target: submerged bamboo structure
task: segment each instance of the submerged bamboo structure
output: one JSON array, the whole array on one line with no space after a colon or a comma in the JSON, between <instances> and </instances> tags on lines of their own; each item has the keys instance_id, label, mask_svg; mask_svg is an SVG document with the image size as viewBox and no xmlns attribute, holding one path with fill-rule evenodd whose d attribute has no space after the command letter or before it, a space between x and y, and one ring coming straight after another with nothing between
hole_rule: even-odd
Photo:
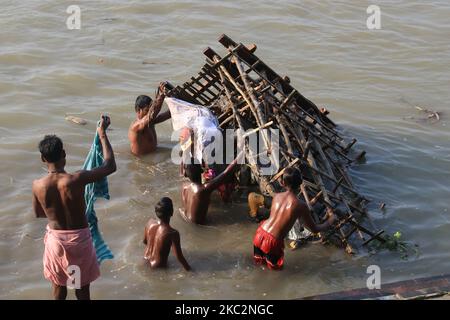
<instances>
[{"instance_id":1,"label":"submerged bamboo structure","mask_svg":"<svg viewBox=\"0 0 450 320\"><path fill-rule=\"evenodd\" d=\"M206 106L217 116L221 129L240 128L247 131L252 129L261 133L261 142L264 146L268 158L272 159L272 147L267 128L278 129L280 134L278 146L280 170L271 176L261 174L261 167L251 149L246 147L246 159L249 164L253 177L263 194L270 196L282 190L279 179L288 166L300 168L304 179L299 195L311 211L316 222L320 222L326 219L326 211L332 211L338 219L330 231L320 235L321 239L324 243L331 242L342 246L350 254L354 253L358 241L364 246L375 239L384 242L383 230L377 231L370 218L366 206L369 201L357 191L347 172L348 166L365 156L365 151L357 153L353 150L357 140L352 138L349 142L342 136L336 125L328 116L328 110L319 108L311 101L306 98L291 85L288 77L282 77L255 55L256 45L246 46L241 43L237 43L227 36L222 34L218 41L226 48L226 54L221 56L209 47L204 50L206 61L197 76L182 85L174 87L167 83L168 95L196 104Z\"/></svg>"}]
</instances>

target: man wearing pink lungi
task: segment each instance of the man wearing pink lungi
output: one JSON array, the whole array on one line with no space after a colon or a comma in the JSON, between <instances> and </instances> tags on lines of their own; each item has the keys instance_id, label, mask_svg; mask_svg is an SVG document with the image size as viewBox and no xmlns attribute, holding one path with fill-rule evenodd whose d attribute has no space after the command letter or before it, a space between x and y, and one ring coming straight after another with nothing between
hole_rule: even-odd
<instances>
[{"instance_id":1,"label":"man wearing pink lungi","mask_svg":"<svg viewBox=\"0 0 450 320\"><path fill-rule=\"evenodd\" d=\"M46 279L59 286L65 286L68 284L81 287L88 285L99 277L100 272L89 228L78 229L74 230L54 230L47 226L47 232L44 239L45 248L43 261L44 265L44 275ZM71 273L76 270L71 270L72 266L77 266L74 268L79 268L79 278L76 279L77 275Z\"/></svg>"},{"instance_id":2,"label":"man wearing pink lungi","mask_svg":"<svg viewBox=\"0 0 450 320\"><path fill-rule=\"evenodd\" d=\"M53 135L48 135L38 144L42 161L47 165L48 175L33 182L33 208L37 218L48 218L47 232L44 239L45 247L43 261L45 278L52 282L54 299L65 299L67 295L67 286L74 287L76 296L78 300L90 299L90 283L99 277L100 272L85 212L86 208L84 197L84 191L86 185L100 180L116 171L116 165L112 148L106 134L106 130L110 123L109 117L103 115L100 125L97 129L102 146L104 160L103 165L92 170L83 170L70 174L65 172L66 156L61 139Z\"/></svg>"}]
</instances>

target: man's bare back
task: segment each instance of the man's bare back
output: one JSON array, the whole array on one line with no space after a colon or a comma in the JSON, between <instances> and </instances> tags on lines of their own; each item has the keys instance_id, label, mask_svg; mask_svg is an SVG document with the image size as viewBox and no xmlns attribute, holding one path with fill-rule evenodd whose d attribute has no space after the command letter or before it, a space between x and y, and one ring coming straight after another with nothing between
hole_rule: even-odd
<instances>
[{"instance_id":1,"label":"man's bare back","mask_svg":"<svg viewBox=\"0 0 450 320\"><path fill-rule=\"evenodd\" d=\"M305 203L299 200L294 192L288 189L288 191L276 194L273 199L269 218L262 224L262 228L278 239L284 239L293 226L297 219L309 230L314 233L317 233L327 229L334 221L334 216L329 216L329 220L322 224L316 224L311 217L311 213Z\"/></svg>"},{"instance_id":2,"label":"man's bare back","mask_svg":"<svg viewBox=\"0 0 450 320\"><path fill-rule=\"evenodd\" d=\"M141 129L140 130L139 121L141 120L135 120L130 126L128 133L128 139L129 137L131 151L134 155L138 156L145 155L151 153L155 151L157 146L157 138L155 126L151 124Z\"/></svg>"},{"instance_id":3,"label":"man's bare back","mask_svg":"<svg viewBox=\"0 0 450 320\"><path fill-rule=\"evenodd\" d=\"M198 224L206 224L206 218L210 202L211 191L206 189L203 185L191 182L184 182L182 186L182 200L183 206L182 213L184 216L184 218L191 222Z\"/></svg>"},{"instance_id":4,"label":"man's bare back","mask_svg":"<svg viewBox=\"0 0 450 320\"><path fill-rule=\"evenodd\" d=\"M88 226L85 214L85 210L84 189L87 184L100 180L116 170L116 165L112 148L106 134L106 130L110 122L109 118L106 117L101 119L101 124L98 130L105 160L102 166L89 171L83 170L72 174L66 173L64 169L66 162L64 149L61 159L54 163L44 160L47 165L48 171L48 175L40 179L33 181L32 189L33 195L33 207L37 218L48 218L50 228L57 230L68 230L81 229Z\"/></svg>"},{"instance_id":5,"label":"man's bare back","mask_svg":"<svg viewBox=\"0 0 450 320\"><path fill-rule=\"evenodd\" d=\"M168 225L164 225L155 220L151 219L148 223L145 230L145 238L143 243L147 245L144 257L150 264L151 268L167 267L167 261L170 250L176 238L180 239L179 238L179 233Z\"/></svg>"},{"instance_id":6,"label":"man's bare back","mask_svg":"<svg viewBox=\"0 0 450 320\"><path fill-rule=\"evenodd\" d=\"M271 234L278 239L284 239L294 224L297 219L308 214L306 206L298 200L296 196L291 192L288 191L276 194L273 199L269 218L263 223L263 229Z\"/></svg>"},{"instance_id":7,"label":"man's bare back","mask_svg":"<svg viewBox=\"0 0 450 320\"><path fill-rule=\"evenodd\" d=\"M146 246L144 257L149 263L151 268L163 268L167 267L168 256L172 248L176 257L186 270L190 270L191 269L184 256L181 249L180 238L179 232L170 226L170 219L173 214L173 204L170 198L164 197L158 203L155 207L156 214L159 220L151 219L148 222L145 228L143 242Z\"/></svg>"},{"instance_id":8,"label":"man's bare back","mask_svg":"<svg viewBox=\"0 0 450 320\"><path fill-rule=\"evenodd\" d=\"M202 170L200 165L185 165L185 175L192 181L183 183L181 193L183 207L181 212L185 219L196 224L206 224L206 218L210 202L211 193L221 185L225 180L231 176L237 163L244 153L241 151L234 161L229 164L223 172L211 180L204 184L201 183L201 176Z\"/></svg>"},{"instance_id":9,"label":"man's bare back","mask_svg":"<svg viewBox=\"0 0 450 320\"><path fill-rule=\"evenodd\" d=\"M298 190L302 182L302 178L300 170L290 167L285 170L282 177L281 184L288 190L275 195L272 201L270 217L261 224L257 230L253 241L254 247L254 259L256 264L266 263L269 269L278 270L283 267L284 259L284 239L293 226L297 219L308 229L312 232L315 233L325 230L333 224L335 218L331 210L328 213L328 220L321 224L315 224L306 205L297 198Z\"/></svg>"},{"instance_id":10,"label":"man's bare back","mask_svg":"<svg viewBox=\"0 0 450 320\"><path fill-rule=\"evenodd\" d=\"M76 175L65 173L48 173L50 174L33 182L33 202L35 202L35 207L40 209L37 210L38 217L47 217L49 228L57 230L69 230L86 228L88 225L85 213L84 188L85 186Z\"/></svg>"}]
</instances>

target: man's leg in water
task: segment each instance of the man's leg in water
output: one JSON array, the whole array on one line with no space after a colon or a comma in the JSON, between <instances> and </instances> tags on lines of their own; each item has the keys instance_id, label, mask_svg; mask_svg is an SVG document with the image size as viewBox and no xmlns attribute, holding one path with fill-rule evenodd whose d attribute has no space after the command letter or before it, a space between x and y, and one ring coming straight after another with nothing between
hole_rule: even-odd
<instances>
[{"instance_id":1,"label":"man's leg in water","mask_svg":"<svg viewBox=\"0 0 450 320\"><path fill-rule=\"evenodd\" d=\"M90 284L89 284L75 290L75 294L78 300L90 300Z\"/></svg>"},{"instance_id":2,"label":"man's leg in water","mask_svg":"<svg viewBox=\"0 0 450 320\"><path fill-rule=\"evenodd\" d=\"M61 286L53 283L53 295L55 300L65 300L67 296L67 287L65 286Z\"/></svg>"}]
</instances>

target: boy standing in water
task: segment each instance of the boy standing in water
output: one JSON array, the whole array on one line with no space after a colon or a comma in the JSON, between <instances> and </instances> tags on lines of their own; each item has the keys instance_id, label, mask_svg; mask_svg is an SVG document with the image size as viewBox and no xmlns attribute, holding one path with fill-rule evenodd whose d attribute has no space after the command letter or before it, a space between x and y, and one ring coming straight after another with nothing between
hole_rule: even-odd
<instances>
[{"instance_id":1,"label":"boy standing in water","mask_svg":"<svg viewBox=\"0 0 450 320\"><path fill-rule=\"evenodd\" d=\"M335 217L331 211L327 211L328 215L328 220L321 224L315 224L311 216L311 214L307 206L297 198L298 190L302 182L302 177L300 171L291 167L286 169L282 177L281 184L288 190L277 194L273 197L269 218L261 223L255 234L253 242L254 246L254 259L256 264L267 264L268 269L277 270L282 268L284 261L284 239L293 226L296 220L299 219L307 229L314 233L318 233L327 229L334 223Z\"/></svg>"},{"instance_id":2,"label":"boy standing in water","mask_svg":"<svg viewBox=\"0 0 450 320\"><path fill-rule=\"evenodd\" d=\"M184 257L181 249L179 232L170 226L170 220L173 214L173 204L171 199L167 197L163 197L157 204L155 207L155 213L159 220L150 219L145 228L143 243L147 246L145 250L144 257L148 261L151 268L166 268L168 257L171 247L175 255L186 271L192 270L190 266Z\"/></svg>"},{"instance_id":3,"label":"boy standing in water","mask_svg":"<svg viewBox=\"0 0 450 320\"><path fill-rule=\"evenodd\" d=\"M161 114L160 113L165 96L164 91L165 83L161 81L157 96L154 103L151 98L145 95L138 96L135 103L136 119L131 125L128 132L128 136L130 143L132 153L137 156L145 155L154 152L157 146L157 136L155 128L155 124L163 122L167 120L171 117L170 111L167 111Z\"/></svg>"},{"instance_id":4,"label":"boy standing in water","mask_svg":"<svg viewBox=\"0 0 450 320\"><path fill-rule=\"evenodd\" d=\"M99 277L100 273L85 212L84 190L86 185L100 180L116 171L116 165L113 151L107 136L106 130L110 124L110 118L103 115L100 125L97 129L102 146L104 159L103 165L90 171L84 170L71 174L66 172L64 168L66 164L66 155L61 139L53 135L48 135L38 144L42 161L47 165L48 175L33 182L32 188L33 198L33 208L37 218L48 218L47 232L44 239L45 248L43 261L45 278L51 281L53 285L53 294L55 299L64 300L67 295L67 283L72 284L72 277L80 276L80 287L74 291L78 300L90 300L89 284ZM72 275L74 268L80 272Z\"/></svg>"}]
</instances>

